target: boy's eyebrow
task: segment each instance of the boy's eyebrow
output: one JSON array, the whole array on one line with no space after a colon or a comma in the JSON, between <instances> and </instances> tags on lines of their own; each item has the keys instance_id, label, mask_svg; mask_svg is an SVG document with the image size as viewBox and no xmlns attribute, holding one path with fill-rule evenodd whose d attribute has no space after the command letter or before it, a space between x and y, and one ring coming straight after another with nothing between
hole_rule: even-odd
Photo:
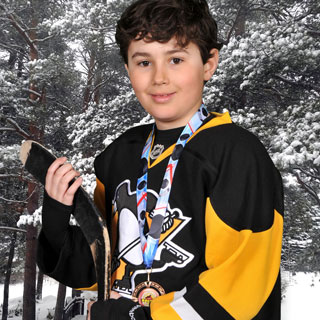
<instances>
[{"instance_id":1,"label":"boy's eyebrow","mask_svg":"<svg viewBox=\"0 0 320 320\"><path fill-rule=\"evenodd\" d=\"M133 59L137 57L150 57L151 55L149 53L145 52L135 52L132 56L131 58Z\"/></svg>"},{"instance_id":2,"label":"boy's eyebrow","mask_svg":"<svg viewBox=\"0 0 320 320\"><path fill-rule=\"evenodd\" d=\"M181 53L181 52L189 54L190 53L186 50L188 49L182 48L178 48L180 49L175 49L167 51L166 52L167 55L175 54L177 53ZM147 52L135 52L132 56L131 58L133 59L137 57L144 57L148 58L152 55Z\"/></svg>"},{"instance_id":3,"label":"boy's eyebrow","mask_svg":"<svg viewBox=\"0 0 320 320\"><path fill-rule=\"evenodd\" d=\"M181 52L189 54L188 50L186 49L188 48L178 48L180 49L175 49L167 51L166 53L170 55L170 54L181 53Z\"/></svg>"}]
</instances>

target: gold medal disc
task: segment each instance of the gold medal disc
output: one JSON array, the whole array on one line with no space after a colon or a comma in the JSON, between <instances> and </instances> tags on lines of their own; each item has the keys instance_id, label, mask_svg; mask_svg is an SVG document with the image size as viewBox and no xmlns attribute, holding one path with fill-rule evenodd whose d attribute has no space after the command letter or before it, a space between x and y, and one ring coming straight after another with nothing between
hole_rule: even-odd
<instances>
[{"instance_id":1,"label":"gold medal disc","mask_svg":"<svg viewBox=\"0 0 320 320\"><path fill-rule=\"evenodd\" d=\"M136 287L132 295L134 299L132 300L139 302L140 305L147 307L149 307L152 300L160 296L165 294L165 290L162 287L162 286L155 282L151 281L145 281L136 286Z\"/></svg>"}]
</instances>

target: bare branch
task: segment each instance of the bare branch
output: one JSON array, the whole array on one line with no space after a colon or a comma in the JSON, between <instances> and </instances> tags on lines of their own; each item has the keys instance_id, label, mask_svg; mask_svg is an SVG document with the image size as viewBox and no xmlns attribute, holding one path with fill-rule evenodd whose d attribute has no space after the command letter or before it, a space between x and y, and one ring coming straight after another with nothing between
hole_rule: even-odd
<instances>
[{"instance_id":1,"label":"bare branch","mask_svg":"<svg viewBox=\"0 0 320 320\"><path fill-rule=\"evenodd\" d=\"M34 94L35 95L41 98L43 96L41 94L35 91L28 88L26 90L25 88L21 90L23 91Z\"/></svg>"},{"instance_id":2,"label":"bare branch","mask_svg":"<svg viewBox=\"0 0 320 320\"><path fill-rule=\"evenodd\" d=\"M89 101L91 101L93 95L97 90L104 85L109 82L109 79L105 79L107 80L101 82L94 87L90 94Z\"/></svg>"},{"instance_id":3,"label":"bare branch","mask_svg":"<svg viewBox=\"0 0 320 320\"><path fill-rule=\"evenodd\" d=\"M300 81L294 81L278 74L275 74L274 76L275 78L292 85L297 86L303 86L304 88L318 90L316 91L320 91L320 87L318 86L313 85L313 84Z\"/></svg>"},{"instance_id":4,"label":"bare branch","mask_svg":"<svg viewBox=\"0 0 320 320\"><path fill-rule=\"evenodd\" d=\"M33 43L42 42L43 42L52 38L56 36L56 34L52 34L54 35L51 35L42 39L35 39L34 38Z\"/></svg>"},{"instance_id":5,"label":"bare branch","mask_svg":"<svg viewBox=\"0 0 320 320\"><path fill-rule=\"evenodd\" d=\"M237 12L236 18L235 19L231 27L231 28L228 33L227 38L226 40L222 40L221 42L227 46L230 41L231 37L234 30L238 21L241 11L241 7L240 7Z\"/></svg>"},{"instance_id":6,"label":"bare branch","mask_svg":"<svg viewBox=\"0 0 320 320\"><path fill-rule=\"evenodd\" d=\"M21 177L20 175L10 174L0 174L0 179L12 178L16 178L20 179Z\"/></svg>"},{"instance_id":7,"label":"bare branch","mask_svg":"<svg viewBox=\"0 0 320 320\"><path fill-rule=\"evenodd\" d=\"M298 182L304 190L314 198L319 206L320 206L320 200L316 192L308 185L301 179L300 175L297 172L293 174L297 177Z\"/></svg>"},{"instance_id":8,"label":"bare branch","mask_svg":"<svg viewBox=\"0 0 320 320\"><path fill-rule=\"evenodd\" d=\"M17 131L13 128L8 128L2 127L4 128L0 128L0 131Z\"/></svg>"},{"instance_id":9,"label":"bare branch","mask_svg":"<svg viewBox=\"0 0 320 320\"><path fill-rule=\"evenodd\" d=\"M35 183L36 181L37 180L31 179L25 178L27 177L23 175L7 174L0 174L0 179L6 179L15 178L20 180L24 182L31 183Z\"/></svg>"},{"instance_id":10,"label":"bare branch","mask_svg":"<svg viewBox=\"0 0 320 320\"><path fill-rule=\"evenodd\" d=\"M21 232L26 233L27 231L23 229L16 228L4 226L0 226L0 230L10 231Z\"/></svg>"},{"instance_id":11,"label":"bare branch","mask_svg":"<svg viewBox=\"0 0 320 320\"><path fill-rule=\"evenodd\" d=\"M14 200L3 198L5 197L0 197L0 200L11 203L27 203L27 200L21 200L23 201L18 200Z\"/></svg>"},{"instance_id":12,"label":"bare branch","mask_svg":"<svg viewBox=\"0 0 320 320\"><path fill-rule=\"evenodd\" d=\"M308 11L303 14L302 14L293 20L297 22L302 20L308 16L314 13L313 12L313 11L311 7Z\"/></svg>"},{"instance_id":13,"label":"bare branch","mask_svg":"<svg viewBox=\"0 0 320 320\"><path fill-rule=\"evenodd\" d=\"M70 107L66 106L59 102L55 100L57 98L52 96L47 96L47 99L54 101L54 103L61 107L63 109L67 111L70 111Z\"/></svg>"},{"instance_id":14,"label":"bare branch","mask_svg":"<svg viewBox=\"0 0 320 320\"><path fill-rule=\"evenodd\" d=\"M302 27L303 25L306 29L309 35L316 37L319 37L320 35L320 31L318 30L317 30L310 28L311 27L306 24L302 24Z\"/></svg>"},{"instance_id":15,"label":"bare branch","mask_svg":"<svg viewBox=\"0 0 320 320\"><path fill-rule=\"evenodd\" d=\"M7 118L6 121L12 125L17 133L25 138L29 140L30 138L31 140L31 136L22 129L13 119Z\"/></svg>"},{"instance_id":16,"label":"bare branch","mask_svg":"<svg viewBox=\"0 0 320 320\"><path fill-rule=\"evenodd\" d=\"M109 26L107 27L96 28L94 27L89 27L90 30L102 32L109 31L107 32L112 31L114 30L114 27L113 26Z\"/></svg>"},{"instance_id":17,"label":"bare branch","mask_svg":"<svg viewBox=\"0 0 320 320\"><path fill-rule=\"evenodd\" d=\"M36 46L35 46L33 42L30 38L27 32L20 24L15 17L13 13L9 13L4 6L0 4L0 9L4 10L6 13L9 20L12 25L24 39L31 49L35 51L36 52L38 52L38 50Z\"/></svg>"},{"instance_id":18,"label":"bare branch","mask_svg":"<svg viewBox=\"0 0 320 320\"><path fill-rule=\"evenodd\" d=\"M0 42L0 46L8 50L9 51L14 51L20 54L21 53L21 49L23 50L25 49L21 46L15 45L12 44L8 45L2 42Z\"/></svg>"},{"instance_id":19,"label":"bare branch","mask_svg":"<svg viewBox=\"0 0 320 320\"><path fill-rule=\"evenodd\" d=\"M34 188L32 192L28 197L27 199L21 201L17 200L13 200L7 199L3 197L0 197L0 199L7 202L16 203L27 203L28 201L33 195L36 191L37 188Z\"/></svg>"},{"instance_id":20,"label":"bare branch","mask_svg":"<svg viewBox=\"0 0 320 320\"><path fill-rule=\"evenodd\" d=\"M314 175L299 167L294 167L293 170L298 170L302 172L306 175L310 177L315 179L320 180L320 176L318 176Z\"/></svg>"}]
</instances>

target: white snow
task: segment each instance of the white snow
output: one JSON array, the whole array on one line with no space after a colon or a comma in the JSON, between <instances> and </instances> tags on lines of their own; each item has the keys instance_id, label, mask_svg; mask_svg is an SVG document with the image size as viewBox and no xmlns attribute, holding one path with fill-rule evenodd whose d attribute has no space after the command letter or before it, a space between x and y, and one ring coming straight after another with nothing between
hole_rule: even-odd
<instances>
[{"instance_id":1,"label":"white snow","mask_svg":"<svg viewBox=\"0 0 320 320\"><path fill-rule=\"evenodd\" d=\"M311 320L320 319L320 306L319 302L320 294L320 275L312 273L304 273L300 272L293 275L287 272L282 274L282 278L284 281L288 281L288 285L284 293L285 297L282 303L282 320L297 320L306 319Z\"/></svg>"},{"instance_id":2,"label":"white snow","mask_svg":"<svg viewBox=\"0 0 320 320\"><path fill-rule=\"evenodd\" d=\"M51 314L55 306L59 283L51 278L44 277L43 288L42 296L43 294L43 299L37 303L36 308L37 320L47 320L47 316L51 309ZM10 285L9 292L9 310L14 310L22 308L23 296L23 283L16 284ZM2 313L3 293L3 284L0 284L0 295L1 311ZM71 296L71 288L67 288L66 297ZM21 320L22 316L15 316L17 317L10 318L10 320Z\"/></svg>"},{"instance_id":3,"label":"white snow","mask_svg":"<svg viewBox=\"0 0 320 320\"><path fill-rule=\"evenodd\" d=\"M299 272L294 275L288 272L282 272L282 281L284 281L286 285L285 291L283 292L284 298L282 302L282 320L320 319L320 305L319 301L320 295L320 274ZM37 311L37 320L46 320L49 312L54 309L55 305L56 296L58 289L58 283L51 279L45 277L43 288L43 299L37 303L36 309ZM18 283L20 284L11 285L9 295L9 309L15 309L18 305L22 306L23 283ZM1 283L0 288L0 301L3 302L3 286ZM85 316L77 316L72 320L85 320ZM92 297L92 293L88 293L84 295L88 301ZM67 287L67 292L66 297L71 296L71 289ZM10 318L12 320L21 320L21 316Z\"/></svg>"}]
</instances>

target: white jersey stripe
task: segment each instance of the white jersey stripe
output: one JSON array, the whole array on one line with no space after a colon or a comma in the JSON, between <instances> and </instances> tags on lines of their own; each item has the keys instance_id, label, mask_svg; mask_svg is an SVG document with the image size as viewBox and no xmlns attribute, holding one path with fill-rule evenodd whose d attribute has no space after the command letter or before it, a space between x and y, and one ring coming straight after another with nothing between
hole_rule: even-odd
<instances>
[{"instance_id":1,"label":"white jersey stripe","mask_svg":"<svg viewBox=\"0 0 320 320\"><path fill-rule=\"evenodd\" d=\"M170 305L181 318L183 320L204 320L187 301L182 297L179 298L170 303Z\"/></svg>"}]
</instances>

